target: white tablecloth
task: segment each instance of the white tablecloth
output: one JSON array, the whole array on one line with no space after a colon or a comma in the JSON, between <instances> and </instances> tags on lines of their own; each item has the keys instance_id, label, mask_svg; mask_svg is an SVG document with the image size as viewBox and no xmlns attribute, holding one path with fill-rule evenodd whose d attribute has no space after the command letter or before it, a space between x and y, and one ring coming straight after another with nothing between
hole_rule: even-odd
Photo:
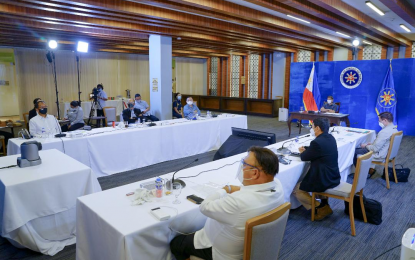
<instances>
[{"instance_id":1,"label":"white tablecloth","mask_svg":"<svg viewBox=\"0 0 415 260\"><path fill-rule=\"evenodd\" d=\"M172 204L173 196L167 196L139 206L131 206L129 198L125 195L139 187L139 182L104 191L98 194L94 194L78 198L77 207L77 260L96 259L117 259L122 260L126 259L155 260L172 258L169 247L169 242L177 235L177 231L183 233L195 232L204 226L205 218L199 211L198 206L186 200L186 196L194 194L204 198L208 194L204 191L206 186L223 186L228 183L238 185L239 181L235 178L240 159L244 157L246 153L230 157L177 172L176 177L191 176L197 175L199 172L218 168L228 164L233 164L220 169L204 173L194 178L182 179L188 184L179 197L181 204ZM306 169L305 163L296 158L288 165L280 164L280 170L276 177L281 181L284 191L285 200L289 201L293 189ZM351 166L350 156L343 155L343 153L354 153L354 149L358 143L373 139L373 131L367 134L349 133L342 129L340 134L334 134L338 142L340 159L348 162L341 162L341 168L346 168ZM150 214L150 209L160 207L172 216L170 220L160 222ZM305 138L298 141L304 143L297 146L309 143L312 138ZM280 148L283 142L272 145L268 148ZM171 173L162 177L167 178L172 178Z\"/></svg>"},{"instance_id":2,"label":"white tablecloth","mask_svg":"<svg viewBox=\"0 0 415 260\"><path fill-rule=\"evenodd\" d=\"M91 168L99 177L130 170L162 162L186 157L218 149L232 133L230 127L247 128L247 117L242 115L229 115L211 119L190 121L181 119L162 121L157 122L158 126L139 128L130 128L123 130L115 129L111 127L96 129L85 133L90 135L79 138L73 138L65 137L61 139L55 138L35 140L42 142L43 150L52 149L57 149ZM8 154L11 155L20 153L20 144L28 140L17 138L8 140Z\"/></svg>"},{"instance_id":3,"label":"white tablecloth","mask_svg":"<svg viewBox=\"0 0 415 260\"><path fill-rule=\"evenodd\" d=\"M40 151L41 165L24 168L17 167L0 170L0 224L1 236L6 237L14 246L23 247L49 255L54 255L66 246L76 242L75 234L76 222L75 206L77 197L101 191L101 188L91 169L71 158L56 150ZM19 155L0 157L0 167L3 167L16 164Z\"/></svg>"},{"instance_id":4,"label":"white tablecloth","mask_svg":"<svg viewBox=\"0 0 415 260\"><path fill-rule=\"evenodd\" d=\"M116 99L118 100L107 100L106 102L106 106L109 107L115 107L116 109L116 115L120 115L124 108L123 105L122 100ZM91 109L91 101L82 101L81 104L82 109L84 113L84 117L85 119L89 118L89 114ZM62 116L63 117L66 113L70 107L70 102L65 102L64 104L64 108ZM128 99L124 99L124 103L125 101L127 104ZM96 110L95 113L93 116L96 116Z\"/></svg>"}]
</instances>

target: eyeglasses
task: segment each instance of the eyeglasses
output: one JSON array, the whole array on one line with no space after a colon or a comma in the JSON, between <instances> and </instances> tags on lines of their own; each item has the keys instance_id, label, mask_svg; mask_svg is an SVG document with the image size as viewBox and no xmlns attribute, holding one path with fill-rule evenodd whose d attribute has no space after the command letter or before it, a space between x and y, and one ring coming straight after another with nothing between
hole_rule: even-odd
<instances>
[{"instance_id":1,"label":"eyeglasses","mask_svg":"<svg viewBox=\"0 0 415 260\"><path fill-rule=\"evenodd\" d=\"M244 157L242 160L241 158L241 162L245 167L245 165L258 170L261 171L258 167L254 166L249 164L244 161Z\"/></svg>"}]
</instances>

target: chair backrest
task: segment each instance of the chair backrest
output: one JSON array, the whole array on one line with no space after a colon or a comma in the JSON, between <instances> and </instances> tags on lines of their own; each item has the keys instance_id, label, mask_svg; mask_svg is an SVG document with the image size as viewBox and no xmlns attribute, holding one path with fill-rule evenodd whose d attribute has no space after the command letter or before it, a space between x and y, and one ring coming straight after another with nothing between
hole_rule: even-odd
<instances>
[{"instance_id":1,"label":"chair backrest","mask_svg":"<svg viewBox=\"0 0 415 260\"><path fill-rule=\"evenodd\" d=\"M29 113L23 113L23 118L26 125L27 126L28 126L29 120Z\"/></svg>"},{"instance_id":2,"label":"chair backrest","mask_svg":"<svg viewBox=\"0 0 415 260\"><path fill-rule=\"evenodd\" d=\"M365 187L369 171L373 158L373 152L371 151L357 158L356 168L354 176L354 180L352 185L351 196L352 196L357 192L358 192Z\"/></svg>"},{"instance_id":3,"label":"chair backrest","mask_svg":"<svg viewBox=\"0 0 415 260\"><path fill-rule=\"evenodd\" d=\"M342 103L338 102L335 102L335 103L338 107L337 106L337 111L334 112L339 113L340 109L340 104Z\"/></svg>"},{"instance_id":4,"label":"chair backrest","mask_svg":"<svg viewBox=\"0 0 415 260\"><path fill-rule=\"evenodd\" d=\"M105 118L106 116L105 122L106 120L106 125L108 125L108 123L115 122L116 120L116 108L114 107L105 107L103 108L104 114Z\"/></svg>"},{"instance_id":5,"label":"chair backrest","mask_svg":"<svg viewBox=\"0 0 415 260\"><path fill-rule=\"evenodd\" d=\"M393 159L397 156L400 146L403 136L403 131L398 131L400 132L395 133L391 136L389 148L386 160L388 161Z\"/></svg>"},{"instance_id":6,"label":"chair backrest","mask_svg":"<svg viewBox=\"0 0 415 260\"><path fill-rule=\"evenodd\" d=\"M259 216L249 219L246 223L245 234L244 253L243 260L258 259L277 259L283 238L291 204L286 202L275 209Z\"/></svg>"}]
</instances>

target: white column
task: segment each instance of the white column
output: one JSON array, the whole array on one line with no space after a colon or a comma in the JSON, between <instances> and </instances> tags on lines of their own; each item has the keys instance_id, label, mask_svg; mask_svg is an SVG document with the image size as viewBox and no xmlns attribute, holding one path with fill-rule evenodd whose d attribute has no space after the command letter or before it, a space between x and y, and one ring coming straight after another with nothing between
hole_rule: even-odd
<instances>
[{"instance_id":1,"label":"white column","mask_svg":"<svg viewBox=\"0 0 415 260\"><path fill-rule=\"evenodd\" d=\"M168 37L156 35L150 35L149 40L149 64L150 68L149 72L150 78L150 105L152 114L159 118L161 120L172 119L172 41L171 37Z\"/></svg>"},{"instance_id":2,"label":"white column","mask_svg":"<svg viewBox=\"0 0 415 260\"><path fill-rule=\"evenodd\" d=\"M348 60L348 51L350 51L346 48L334 48L333 57L333 61L344 61Z\"/></svg>"},{"instance_id":3,"label":"white column","mask_svg":"<svg viewBox=\"0 0 415 260\"><path fill-rule=\"evenodd\" d=\"M284 53L279 52L275 52L274 51L272 60L273 64L272 79L272 99L275 99L276 96L283 96L284 98L285 77L286 63L286 54Z\"/></svg>"}]
</instances>

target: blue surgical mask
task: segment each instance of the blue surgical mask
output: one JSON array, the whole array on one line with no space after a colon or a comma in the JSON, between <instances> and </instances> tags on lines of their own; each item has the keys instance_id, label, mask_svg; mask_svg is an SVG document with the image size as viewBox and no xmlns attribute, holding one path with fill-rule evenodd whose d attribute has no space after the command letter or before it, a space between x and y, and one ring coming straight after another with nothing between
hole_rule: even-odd
<instances>
[{"instance_id":1,"label":"blue surgical mask","mask_svg":"<svg viewBox=\"0 0 415 260\"><path fill-rule=\"evenodd\" d=\"M182 100L180 99L183 97L179 96L177 98L178 100Z\"/></svg>"}]
</instances>

